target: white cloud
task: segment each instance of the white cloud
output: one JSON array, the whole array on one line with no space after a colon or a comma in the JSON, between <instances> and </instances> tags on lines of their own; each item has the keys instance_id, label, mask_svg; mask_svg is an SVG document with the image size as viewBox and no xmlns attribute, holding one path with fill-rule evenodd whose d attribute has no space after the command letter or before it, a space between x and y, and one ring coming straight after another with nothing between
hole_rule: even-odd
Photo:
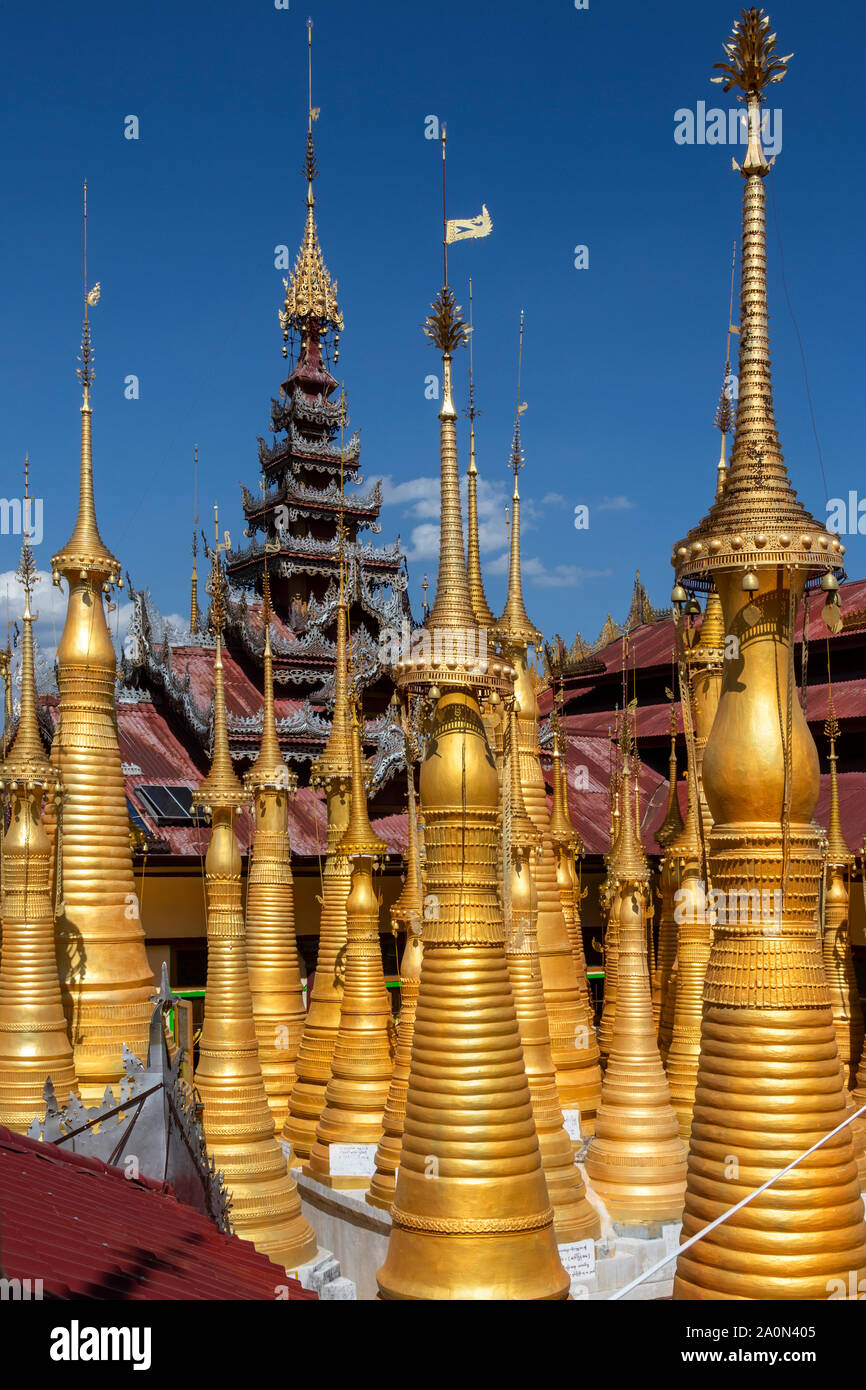
<instances>
[{"instance_id":1,"label":"white cloud","mask_svg":"<svg viewBox=\"0 0 866 1390\"><path fill-rule=\"evenodd\" d=\"M559 564L549 568L536 556L521 559L521 574L524 582L536 587L547 588L561 588L578 587L588 581L604 577L611 577L611 570L595 570L569 564ZM508 554L502 554L485 567L485 573L500 575L508 575Z\"/></svg>"},{"instance_id":2,"label":"white cloud","mask_svg":"<svg viewBox=\"0 0 866 1390\"><path fill-rule=\"evenodd\" d=\"M565 499L563 495L554 491L546 494L542 499L542 505L560 505L564 503Z\"/></svg>"},{"instance_id":3,"label":"white cloud","mask_svg":"<svg viewBox=\"0 0 866 1390\"><path fill-rule=\"evenodd\" d=\"M594 505L596 511L633 509L636 504L624 495L616 495L612 497L605 497L599 502Z\"/></svg>"}]
</instances>

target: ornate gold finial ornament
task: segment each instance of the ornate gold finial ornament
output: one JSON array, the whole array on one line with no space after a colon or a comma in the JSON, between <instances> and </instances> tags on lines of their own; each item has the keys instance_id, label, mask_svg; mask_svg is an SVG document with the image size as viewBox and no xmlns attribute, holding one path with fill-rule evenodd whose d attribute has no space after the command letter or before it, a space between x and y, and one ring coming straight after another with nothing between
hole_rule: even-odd
<instances>
[{"instance_id":1,"label":"ornate gold finial ornament","mask_svg":"<svg viewBox=\"0 0 866 1390\"><path fill-rule=\"evenodd\" d=\"M91 385L94 371L88 311L99 301L99 285L88 287L86 251L86 186L84 196L84 320L79 377L82 383L81 434L78 518L68 543L51 558L54 583L68 583L67 617L57 652L60 715L51 756L64 785L63 827L57 850L61 910L56 930L60 982L83 1102L90 1104L101 1101L106 1085L116 1083L124 1072L122 1049L125 1043L136 1055L145 1056L152 1008L153 976L147 960L133 872L127 801L118 742L115 701L116 656L108 629L103 601L113 585L123 587L119 563L103 544L97 527L93 482Z\"/></svg>"},{"instance_id":2,"label":"ornate gold finial ornament","mask_svg":"<svg viewBox=\"0 0 866 1390\"><path fill-rule=\"evenodd\" d=\"M335 362L339 351L339 335L343 328L343 317L337 302L337 282L330 279L319 243L314 211L315 203L313 184L318 172L313 136L313 124L319 115L319 109L312 106L311 52L312 46L312 21L308 19L308 53L309 95L307 139L303 173L307 183L305 235L291 276L283 281L286 292L283 308L278 312L284 340L283 356L286 356L290 330L295 329L302 332L313 330L318 335L333 331L335 335Z\"/></svg>"},{"instance_id":3,"label":"ornate gold finial ornament","mask_svg":"<svg viewBox=\"0 0 866 1390\"><path fill-rule=\"evenodd\" d=\"M49 1078L62 1105L78 1088L58 978L54 939L54 906L51 881L51 845L42 822L43 801L60 804L63 789L58 772L46 756L38 728L34 660L33 624L38 617L30 608L36 571L29 535L29 459L25 459L24 513L25 531L18 576L24 591L21 649L21 700L17 731L0 771L0 807L9 806L9 826L4 835L2 893L3 948L0 960L0 1124L25 1133L35 1117L43 1118L45 1107L44 1088Z\"/></svg>"},{"instance_id":4,"label":"ornate gold finial ornament","mask_svg":"<svg viewBox=\"0 0 866 1390\"><path fill-rule=\"evenodd\" d=\"M216 1168L222 1171L231 1196L234 1231L279 1265L294 1266L312 1258L317 1248L315 1234L302 1214L296 1185L287 1172L285 1158L276 1139L260 1063L250 984L242 901L242 866L235 828L236 818L246 805L247 796L232 767L227 734L222 645L225 610L225 581L220 558L230 541L219 542L218 513L214 507L215 537L209 585L212 627L215 637L213 723L213 748L210 772L193 795L193 804L211 817L211 834L205 861L208 959L204 1014L195 1084L202 1100L205 1141Z\"/></svg>"},{"instance_id":5,"label":"ornate gold finial ornament","mask_svg":"<svg viewBox=\"0 0 866 1390\"><path fill-rule=\"evenodd\" d=\"M774 416L769 354L764 179L769 169L761 145L760 107L765 87L782 79L789 59L779 57L764 11L749 9L735 26L721 66L726 91L738 86L747 105L748 147L740 172L744 178L737 420L731 463L724 491L699 526L673 548L677 610L685 606L680 593L714 583L722 603L724 632L738 639L738 661L725 661L718 707L703 755L703 788L713 821L710 867L713 887L729 910L716 921L706 977L695 1112L692 1125L683 1234L694 1235L844 1121L846 1101L817 929L819 889L824 870L821 839L812 819L820 782L816 748L795 694L794 627L802 594L826 575L838 586L844 547L797 499L784 468ZM845 1129L821 1147L821 1164L797 1168L678 1257L674 1298L826 1299L831 1279L854 1283L866 1272L866 1234L851 1136ZM725 1170L726 1152L738 1155L738 1175Z\"/></svg>"},{"instance_id":6,"label":"ornate gold finial ornament","mask_svg":"<svg viewBox=\"0 0 866 1390\"><path fill-rule=\"evenodd\" d=\"M198 446L194 445L194 462L193 505L194 515L191 552L192 556L191 590L190 609L190 632L197 632L200 624L200 615L198 601L197 553L198 547L197 533L198 529L197 482L198 468Z\"/></svg>"},{"instance_id":7,"label":"ornate gold finial ornament","mask_svg":"<svg viewBox=\"0 0 866 1390\"><path fill-rule=\"evenodd\" d=\"M288 825L288 804L298 781L283 759L276 731L271 638L270 580L266 562L263 580L262 620L264 637L263 722L258 758L243 779L253 805L255 824L250 856L246 908L247 964L262 1074L277 1133L282 1131L288 1111L289 1097L296 1078L295 1066L306 1018L295 925L294 893Z\"/></svg>"}]
</instances>

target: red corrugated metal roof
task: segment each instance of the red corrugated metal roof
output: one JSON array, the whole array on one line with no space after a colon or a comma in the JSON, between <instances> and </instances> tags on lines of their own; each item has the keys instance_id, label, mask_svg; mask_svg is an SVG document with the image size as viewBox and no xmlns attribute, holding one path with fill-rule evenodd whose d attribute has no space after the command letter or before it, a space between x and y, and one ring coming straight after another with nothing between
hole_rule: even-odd
<instances>
[{"instance_id":1,"label":"red corrugated metal roof","mask_svg":"<svg viewBox=\"0 0 866 1390\"><path fill-rule=\"evenodd\" d=\"M43 1296L65 1299L142 1300L275 1300L277 1289L287 1288L289 1300L317 1299L247 1241L221 1233L209 1219L150 1180L127 1178L125 1171L51 1144L37 1142L0 1126L0 1264L7 1279L42 1279Z\"/></svg>"}]
</instances>

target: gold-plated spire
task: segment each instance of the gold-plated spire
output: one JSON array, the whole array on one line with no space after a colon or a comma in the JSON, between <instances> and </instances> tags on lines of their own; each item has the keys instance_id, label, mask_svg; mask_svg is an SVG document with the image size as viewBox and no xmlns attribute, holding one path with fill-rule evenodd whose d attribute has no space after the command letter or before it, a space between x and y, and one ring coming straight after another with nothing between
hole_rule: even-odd
<instances>
[{"instance_id":1,"label":"gold-plated spire","mask_svg":"<svg viewBox=\"0 0 866 1390\"><path fill-rule=\"evenodd\" d=\"M678 586L715 580L724 612L724 630L738 639L737 659L723 662L721 695L703 758L703 788L714 823L710 860L712 885L726 904L748 904L715 925L705 983L696 1108L692 1124L683 1236L693 1236L843 1122L847 1105L817 933L818 896L824 869L821 839L812 819L819 786L818 754L796 695L793 650L796 616L806 583L841 567L842 545L796 499L779 452L769 367L764 179L769 169L761 147L761 100L767 84L782 79L788 59L778 59L766 14L750 8L735 25L721 69L725 88L740 87L747 105L749 143L741 171L744 178L739 381L734 452L724 493L701 524L673 549ZM866 1274L866 1232L851 1135L844 1130L822 1148L820 1165L797 1168L678 1257L674 1298L825 1299L835 1279L844 1287ZM736 1174L726 1167L728 1153L739 1156Z\"/></svg>"},{"instance_id":2,"label":"gold-plated spire","mask_svg":"<svg viewBox=\"0 0 866 1390\"><path fill-rule=\"evenodd\" d=\"M393 1070L383 1117L383 1132L375 1157L375 1171L365 1200L370 1204L389 1211L394 1199L397 1169L399 1165L405 1116L414 1028L423 954L422 931L423 893L411 745L407 735L406 744L408 843L406 862L406 880L400 896L390 910L395 933L399 924L405 925L406 941L400 965L400 1010Z\"/></svg>"},{"instance_id":3,"label":"gold-plated spire","mask_svg":"<svg viewBox=\"0 0 866 1390\"><path fill-rule=\"evenodd\" d=\"M393 1070L383 1117L383 1133L375 1155L375 1170L366 1198L367 1203L389 1211L394 1201L397 1170L399 1166L405 1118L412 1049L423 953L420 916L409 921L405 946L400 964L400 989L401 1001Z\"/></svg>"},{"instance_id":4,"label":"gold-plated spire","mask_svg":"<svg viewBox=\"0 0 866 1390\"><path fill-rule=\"evenodd\" d=\"M352 716L352 771L349 822L343 838L340 843L340 852L347 857L363 856L376 859L387 853L387 847L370 826L366 789L368 772L362 751L357 707L353 705Z\"/></svg>"},{"instance_id":5,"label":"gold-plated spire","mask_svg":"<svg viewBox=\"0 0 866 1390\"><path fill-rule=\"evenodd\" d=\"M65 787L63 831L58 850L61 910L56 932L58 968L82 1098L88 1105L101 1101L106 1085L116 1083L124 1072L122 1049L125 1043L137 1056L145 1056L152 1009L153 974L147 961L132 862L127 801L118 742L115 691L117 660L107 625L103 599L112 584L122 585L119 563L101 542L96 522L93 487L90 390L93 379L89 311L99 300L99 285L88 288L85 253L84 318L80 376L82 382L80 488L78 519L69 543L51 559L54 582L68 584L67 614L57 653L60 712L51 755Z\"/></svg>"},{"instance_id":6,"label":"gold-plated spire","mask_svg":"<svg viewBox=\"0 0 866 1390\"><path fill-rule=\"evenodd\" d=\"M337 346L343 326L343 317L337 302L337 282L332 281L325 265L319 242L314 212L315 202L313 183L318 173L313 136L313 124L319 115L319 109L312 106L311 52L312 44L312 21L308 19L308 63L309 85L308 126L303 173L307 183L306 205L307 209L304 236L291 277L284 279L286 293L283 307L279 314L285 344L293 327L303 334L313 329L318 335L333 329ZM282 354L288 354L285 345Z\"/></svg>"},{"instance_id":7,"label":"gold-plated spire","mask_svg":"<svg viewBox=\"0 0 866 1390\"><path fill-rule=\"evenodd\" d=\"M282 758L276 730L270 624L270 580L266 562L264 571L262 614L264 633L263 724L258 758L243 779L256 815L250 856L246 910L247 961L259 1055L265 1087L277 1133L281 1131L287 1115L289 1097L296 1078L295 1064L306 1019L295 925L294 894L288 826L288 803L298 779Z\"/></svg>"},{"instance_id":8,"label":"gold-plated spire","mask_svg":"<svg viewBox=\"0 0 866 1390\"><path fill-rule=\"evenodd\" d=\"M292 1267L312 1258L317 1247L314 1232L302 1214L296 1186L286 1170L285 1158L277 1141L260 1064L247 959L247 948L242 903L242 868L235 828L235 818L248 800L245 791L232 769L226 727L225 697L221 647L224 618L224 584L220 556L229 543L220 544L215 507L216 541L213 550L210 582L211 620L216 639L214 670L213 750L210 772L193 795L193 804L210 814L212 829L205 862L206 878L208 963L204 1015L195 1083L202 1100L204 1137L217 1169L222 1171L232 1199L232 1220L235 1232L279 1264Z\"/></svg>"},{"instance_id":9,"label":"gold-plated spire","mask_svg":"<svg viewBox=\"0 0 866 1390\"><path fill-rule=\"evenodd\" d=\"M640 850L634 826L629 753L625 755L623 770L623 809L616 881L620 892L616 1011L611 1046L594 1133L586 1153L586 1175L603 1200L613 1221L630 1224L677 1220L682 1209L686 1170L686 1149L680 1138L655 1037L646 946L646 908L649 892L649 869Z\"/></svg>"},{"instance_id":10,"label":"gold-plated spire","mask_svg":"<svg viewBox=\"0 0 866 1390\"><path fill-rule=\"evenodd\" d=\"M863 1047L864 1033L864 1016L852 957L850 935L850 877L855 858L848 846L842 830L839 803L837 742L839 737L839 725L835 714L831 683L828 712L824 730L829 743L830 785L830 804L827 831L823 956L830 993L838 1049L846 1085L851 1088L857 1084L857 1069Z\"/></svg>"},{"instance_id":11,"label":"gold-plated spire","mask_svg":"<svg viewBox=\"0 0 866 1390\"><path fill-rule=\"evenodd\" d=\"M219 540L218 506L214 504L215 543L213 548L211 575L208 586L211 603L211 623L215 637L212 754L210 771L194 794L194 802L210 812L219 807L241 811L247 800L244 789L232 766L227 729L222 645L225 616L225 578L219 555L228 547L228 532L224 543Z\"/></svg>"},{"instance_id":12,"label":"gold-plated spire","mask_svg":"<svg viewBox=\"0 0 866 1390\"><path fill-rule=\"evenodd\" d=\"M194 514L191 551L192 557L190 616L190 632L198 631L200 619L198 600L197 552L198 544L197 476L198 470L198 446L194 445Z\"/></svg>"},{"instance_id":13,"label":"gold-plated spire","mask_svg":"<svg viewBox=\"0 0 866 1390\"><path fill-rule=\"evenodd\" d=\"M21 645L21 701L17 732L0 772L0 797L10 802L9 828L4 834L2 896L3 950L0 959L0 1124L25 1133L34 1117L42 1118L45 1109L44 1088L49 1077L62 1105L78 1087L61 997L54 943L54 907L51 889L50 843L40 816L44 799L59 802L63 790L56 770L45 754L38 728L34 660L32 589L36 574L29 534L25 532L18 575L25 597ZM25 517L29 516L29 463L25 460Z\"/></svg>"},{"instance_id":14,"label":"gold-plated spire","mask_svg":"<svg viewBox=\"0 0 866 1390\"><path fill-rule=\"evenodd\" d=\"M474 329L472 307L472 282L470 277L469 284L470 321L468 331L469 353L469 401L468 414L470 426L469 462L467 471L468 497L467 574L471 604L479 627L493 630L495 619L489 607L484 590L481 568L477 504L477 472L475 442L475 420L478 413L476 408L473 363L473 347Z\"/></svg>"},{"instance_id":15,"label":"gold-plated spire","mask_svg":"<svg viewBox=\"0 0 866 1390\"><path fill-rule=\"evenodd\" d=\"M731 377L730 368L731 354L730 356L731 334L739 331L732 322L736 258L736 240L733 244L731 273L730 295L724 376L713 424L720 432L720 452L717 465L716 500L720 499L723 494L727 480L727 465L726 450L727 436L734 422L734 413L732 407L730 388Z\"/></svg>"},{"instance_id":16,"label":"gold-plated spire","mask_svg":"<svg viewBox=\"0 0 866 1390\"><path fill-rule=\"evenodd\" d=\"M398 686L419 691L433 703L426 755L420 774L420 797L424 824L426 893L434 912L424 917L422 969L410 1065L405 1117L387 1257L377 1276L381 1298L391 1300L565 1299L570 1283L559 1258L509 980L499 879L499 781L477 699L486 690L494 704L511 692L515 672L501 657L471 663L465 652L395 662ZM466 338L464 325L447 284L447 260L444 283L425 329L443 355L443 398L440 413L441 541L436 600L425 627L466 634L476 629L463 552L454 406L451 397L451 353ZM448 226L443 207L443 253L447 253Z\"/></svg>"},{"instance_id":17,"label":"gold-plated spire","mask_svg":"<svg viewBox=\"0 0 866 1390\"><path fill-rule=\"evenodd\" d=\"M345 596L344 529L341 513L340 533L341 548L335 667L335 695L331 729L327 745L311 767L311 784L323 787L328 807L327 855L322 876L321 911L316 971L296 1065L297 1076L282 1134L283 1145L297 1159L308 1159L322 1112L340 1022L343 993L343 974L338 964L345 956L347 944L347 901L350 889L351 864L340 845L349 822L352 759L347 632L348 618Z\"/></svg>"},{"instance_id":18,"label":"gold-plated spire","mask_svg":"<svg viewBox=\"0 0 866 1390\"><path fill-rule=\"evenodd\" d=\"M557 1244L562 1245L600 1235L600 1218L587 1199L557 1094L548 1020L538 960L537 924L538 900L534 877L542 837L526 810L522 792L519 743L516 712L513 700L508 717L505 757L507 783L505 825L510 838L509 891L507 895L511 920L506 920L508 968L544 1172L554 1213Z\"/></svg>"},{"instance_id":19,"label":"gold-plated spire","mask_svg":"<svg viewBox=\"0 0 866 1390\"><path fill-rule=\"evenodd\" d=\"M512 515L510 537L510 549L507 594L504 610L496 626L497 634L506 642L511 644L536 645L541 641L541 635L526 613L522 590L521 567L520 506L518 475L525 461L520 438L520 415L526 408L526 404L520 401L520 393L524 324L524 315L521 311L517 390L517 402L510 460L510 465L514 479L512 499Z\"/></svg>"},{"instance_id":20,"label":"gold-plated spire","mask_svg":"<svg viewBox=\"0 0 866 1390\"><path fill-rule=\"evenodd\" d=\"M594 1065L599 1059L598 1045L594 1027L594 1010L589 990L579 905L580 895L575 867L575 857L584 853L581 839L571 820L568 804L564 734L555 728L553 746L553 806L550 819L550 829L555 851L557 878L563 914L574 960L578 992L585 1019L587 1049Z\"/></svg>"},{"instance_id":21,"label":"gold-plated spire","mask_svg":"<svg viewBox=\"0 0 866 1390\"><path fill-rule=\"evenodd\" d=\"M84 258L84 309L80 363L77 373L82 386L79 504L77 519L71 537L64 547L51 558L54 583L59 584L61 575L69 581L89 573L109 584L117 584L121 577L119 562L105 546L100 536L96 517L93 482L91 385L93 381L93 356L89 320L89 309L98 303L101 293L99 283L88 288L87 271L87 186L85 182L83 194Z\"/></svg>"},{"instance_id":22,"label":"gold-plated spire","mask_svg":"<svg viewBox=\"0 0 866 1390\"><path fill-rule=\"evenodd\" d=\"M348 827L340 844L340 853L353 860L351 889L346 903L347 927L345 978L339 1027L333 1051L331 1074L307 1169L316 1180L333 1187L368 1187L372 1171L362 1163L350 1172L351 1164L337 1162L340 1146L351 1144L354 1157L366 1147L371 1168L383 1130L383 1120L393 1067L393 1019L384 973L378 926L379 900L372 882L372 864L387 851L370 826L366 792L366 768L362 753L357 711L353 707L351 804Z\"/></svg>"},{"instance_id":23,"label":"gold-plated spire","mask_svg":"<svg viewBox=\"0 0 866 1390\"><path fill-rule=\"evenodd\" d=\"M442 355L442 401L440 411L440 482L441 486L439 567L435 599L425 624L429 628L473 630L475 626L475 617L470 597L463 541L457 453L456 416L452 393L452 363L454 351L466 342L466 326L452 290L446 283L435 297L423 331Z\"/></svg>"},{"instance_id":24,"label":"gold-plated spire","mask_svg":"<svg viewBox=\"0 0 866 1390\"><path fill-rule=\"evenodd\" d=\"M664 818L656 834L656 838L662 846L666 846L678 834L682 831L684 825L678 796L676 739L677 735L677 721L676 706L672 699L670 713L670 733L671 743L669 759L669 786L668 801Z\"/></svg>"}]
</instances>

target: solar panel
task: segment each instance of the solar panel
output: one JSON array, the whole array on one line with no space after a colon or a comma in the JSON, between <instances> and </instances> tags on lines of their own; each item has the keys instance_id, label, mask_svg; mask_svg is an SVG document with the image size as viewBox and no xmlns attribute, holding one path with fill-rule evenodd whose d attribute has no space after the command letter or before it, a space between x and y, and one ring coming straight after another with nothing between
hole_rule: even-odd
<instances>
[{"instance_id":1,"label":"solar panel","mask_svg":"<svg viewBox=\"0 0 866 1390\"><path fill-rule=\"evenodd\" d=\"M144 808L158 825L172 824L179 825L193 824L196 818L192 804L192 790L189 786L140 785L134 790Z\"/></svg>"}]
</instances>

